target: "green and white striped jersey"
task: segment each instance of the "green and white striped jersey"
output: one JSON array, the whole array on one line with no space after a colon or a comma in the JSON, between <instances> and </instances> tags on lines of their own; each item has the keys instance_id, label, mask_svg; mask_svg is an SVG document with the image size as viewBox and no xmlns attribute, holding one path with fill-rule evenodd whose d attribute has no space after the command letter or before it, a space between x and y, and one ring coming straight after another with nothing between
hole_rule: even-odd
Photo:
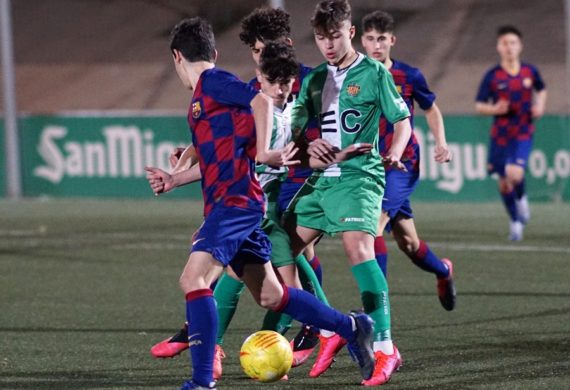
<instances>
[{"instance_id":1,"label":"green and white striped jersey","mask_svg":"<svg viewBox=\"0 0 570 390\"><path fill-rule=\"evenodd\" d=\"M278 149L283 148L292 140L291 123L291 115L293 104L289 103L282 109L274 106L273 125L269 149ZM256 167L256 172L258 175L258 179L263 189L267 183L276 179L283 179L286 175L288 171L286 167L274 168L264 164L258 164Z\"/></svg>"},{"instance_id":2,"label":"green and white striped jersey","mask_svg":"<svg viewBox=\"0 0 570 390\"><path fill-rule=\"evenodd\" d=\"M370 143L377 146L379 134L379 120L382 113L392 124L410 116L409 110L397 90L390 72L380 63L358 53L357 59L349 66L343 69L325 63L319 66L306 76L292 112L292 128L295 134L305 130L310 120L318 119L322 138L340 149L356 143ZM384 169L376 147L371 153L355 157L331 166L315 174L327 176L338 176L350 174L370 175L381 180Z\"/></svg>"}]
</instances>

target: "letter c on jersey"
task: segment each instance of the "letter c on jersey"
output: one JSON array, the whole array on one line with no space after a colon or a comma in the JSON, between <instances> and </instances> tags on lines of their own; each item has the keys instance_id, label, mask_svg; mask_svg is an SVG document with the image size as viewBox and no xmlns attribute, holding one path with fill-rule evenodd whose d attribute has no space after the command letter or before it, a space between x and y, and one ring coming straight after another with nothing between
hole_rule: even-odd
<instances>
[{"instance_id":1,"label":"letter c on jersey","mask_svg":"<svg viewBox=\"0 0 570 390\"><path fill-rule=\"evenodd\" d=\"M361 115L362 116L361 112L355 109L348 109L344 111L343 111L340 118L341 122L342 129L347 133L357 133L361 128L362 127L360 123L356 123L354 126L350 127L347 122L348 116L352 116L358 119Z\"/></svg>"}]
</instances>

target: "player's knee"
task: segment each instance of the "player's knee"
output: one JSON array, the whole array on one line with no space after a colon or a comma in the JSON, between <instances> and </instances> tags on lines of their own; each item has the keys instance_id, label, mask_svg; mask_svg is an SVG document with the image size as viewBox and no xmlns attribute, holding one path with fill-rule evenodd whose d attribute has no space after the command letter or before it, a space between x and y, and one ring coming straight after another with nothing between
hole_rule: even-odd
<instances>
[{"instance_id":1,"label":"player's knee","mask_svg":"<svg viewBox=\"0 0 570 390\"><path fill-rule=\"evenodd\" d=\"M283 297L283 292L282 288L264 288L261 292L258 299L257 303L262 307L269 310L276 310L280 305L282 301Z\"/></svg>"},{"instance_id":2,"label":"player's knee","mask_svg":"<svg viewBox=\"0 0 570 390\"><path fill-rule=\"evenodd\" d=\"M417 251L419 247L419 241L416 242L412 237L406 236L397 240L397 244L400 250L406 254L407 256L411 256L415 254Z\"/></svg>"}]
</instances>

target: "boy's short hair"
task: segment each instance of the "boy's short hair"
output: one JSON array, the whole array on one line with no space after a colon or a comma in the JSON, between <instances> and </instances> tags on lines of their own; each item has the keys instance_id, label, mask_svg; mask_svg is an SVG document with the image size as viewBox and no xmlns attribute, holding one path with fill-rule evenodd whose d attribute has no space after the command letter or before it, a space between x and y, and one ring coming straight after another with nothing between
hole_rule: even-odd
<instances>
[{"instance_id":1,"label":"boy's short hair","mask_svg":"<svg viewBox=\"0 0 570 390\"><path fill-rule=\"evenodd\" d=\"M377 10L364 16L362 23L362 32L364 33L374 29L380 33L394 33L394 19L392 15L384 11Z\"/></svg>"},{"instance_id":2,"label":"boy's short hair","mask_svg":"<svg viewBox=\"0 0 570 390\"><path fill-rule=\"evenodd\" d=\"M170 47L171 51L177 50L181 52L183 57L190 62L204 61L213 62L215 58L215 40L212 28L208 21L199 17L192 17L180 21L172 30L170 36Z\"/></svg>"},{"instance_id":3,"label":"boy's short hair","mask_svg":"<svg viewBox=\"0 0 570 390\"><path fill-rule=\"evenodd\" d=\"M497 30L497 38L499 38L507 34L515 34L520 39L522 39L522 34L520 30L514 26L512 25L502 25L504 26L500 26Z\"/></svg>"},{"instance_id":4,"label":"boy's short hair","mask_svg":"<svg viewBox=\"0 0 570 390\"><path fill-rule=\"evenodd\" d=\"M282 9L278 8L257 8L241 21L241 31L239 35L240 40L245 44L251 47L255 45L256 39L262 42L269 41L274 41L291 37L290 20L290 15Z\"/></svg>"},{"instance_id":5,"label":"boy's short hair","mask_svg":"<svg viewBox=\"0 0 570 390\"><path fill-rule=\"evenodd\" d=\"M297 62L294 50L291 46L283 42L271 41L266 43L262 53L261 51L259 66L260 71L267 79L271 83L279 82L280 83L285 83L297 76L299 71L299 63Z\"/></svg>"},{"instance_id":6,"label":"boy's short hair","mask_svg":"<svg viewBox=\"0 0 570 390\"><path fill-rule=\"evenodd\" d=\"M324 0L319 2L315 8L311 21L311 25L315 31L326 35L331 31L339 29L344 21L351 21L351 8L347 0Z\"/></svg>"}]
</instances>

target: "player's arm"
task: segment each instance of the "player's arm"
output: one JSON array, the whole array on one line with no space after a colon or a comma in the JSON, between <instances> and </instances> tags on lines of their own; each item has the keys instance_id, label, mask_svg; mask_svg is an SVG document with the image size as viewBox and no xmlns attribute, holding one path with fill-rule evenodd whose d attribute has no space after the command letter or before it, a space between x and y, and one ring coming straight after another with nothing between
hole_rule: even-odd
<instances>
[{"instance_id":1,"label":"player's arm","mask_svg":"<svg viewBox=\"0 0 570 390\"><path fill-rule=\"evenodd\" d=\"M188 169L172 174L158 168L150 167L145 167L147 174L147 180L155 195L168 192L175 188L195 182L201 179L201 172L197 163Z\"/></svg>"},{"instance_id":2,"label":"player's arm","mask_svg":"<svg viewBox=\"0 0 570 390\"><path fill-rule=\"evenodd\" d=\"M488 103L492 99L491 82L492 76L492 72L487 72L482 81L478 90L476 98L475 108L478 113L483 115L496 116L507 114L509 109L509 101L505 99L499 99L492 103Z\"/></svg>"},{"instance_id":3,"label":"player's arm","mask_svg":"<svg viewBox=\"0 0 570 390\"><path fill-rule=\"evenodd\" d=\"M383 156L383 162L401 170L406 170L405 166L401 163L400 159L411 136L412 131L411 124L409 119L410 115L409 109L397 90L392 77L390 73L382 66L379 71L378 86L378 93L380 106L387 120L394 124L394 133L391 147L385 156Z\"/></svg>"},{"instance_id":4,"label":"player's arm","mask_svg":"<svg viewBox=\"0 0 570 390\"><path fill-rule=\"evenodd\" d=\"M300 162L291 160L298 150L293 142L289 143L285 148L270 150L270 144L273 121L273 103L270 97L261 92L252 99L250 104L252 108L253 112L256 130L256 137L257 159L259 163L271 166L283 166L297 164Z\"/></svg>"},{"instance_id":5,"label":"player's arm","mask_svg":"<svg viewBox=\"0 0 570 390\"><path fill-rule=\"evenodd\" d=\"M545 108L547 97L547 93L546 89L543 89L536 93L533 104L531 108L532 116L534 119L538 119L544 115Z\"/></svg>"},{"instance_id":6,"label":"player's arm","mask_svg":"<svg viewBox=\"0 0 570 390\"><path fill-rule=\"evenodd\" d=\"M429 109L425 110L426 120L435 141L434 158L437 163L442 163L451 161L452 156L450 151L448 150L448 146L446 140L445 130L443 118L439 107L434 103Z\"/></svg>"}]
</instances>

